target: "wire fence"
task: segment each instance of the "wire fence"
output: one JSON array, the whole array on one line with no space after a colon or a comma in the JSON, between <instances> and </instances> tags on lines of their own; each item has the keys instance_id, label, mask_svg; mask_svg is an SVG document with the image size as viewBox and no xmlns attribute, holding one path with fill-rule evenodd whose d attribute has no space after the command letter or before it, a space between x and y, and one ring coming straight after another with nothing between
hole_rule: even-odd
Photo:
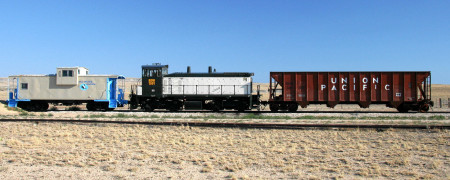
<instances>
[{"instance_id":1,"label":"wire fence","mask_svg":"<svg viewBox=\"0 0 450 180\"><path fill-rule=\"evenodd\" d=\"M434 108L450 108L450 98L435 98L437 99L433 99L434 103Z\"/></svg>"}]
</instances>

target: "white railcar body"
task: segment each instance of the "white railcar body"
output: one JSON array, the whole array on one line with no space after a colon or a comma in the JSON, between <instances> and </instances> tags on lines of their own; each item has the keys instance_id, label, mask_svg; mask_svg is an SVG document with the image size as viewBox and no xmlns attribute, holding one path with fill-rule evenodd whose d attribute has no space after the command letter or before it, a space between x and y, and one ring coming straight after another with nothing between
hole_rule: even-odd
<instances>
[{"instance_id":1,"label":"white railcar body","mask_svg":"<svg viewBox=\"0 0 450 180\"><path fill-rule=\"evenodd\" d=\"M251 95L252 89L252 77L163 77L163 95Z\"/></svg>"},{"instance_id":2,"label":"white railcar body","mask_svg":"<svg viewBox=\"0 0 450 180\"><path fill-rule=\"evenodd\" d=\"M108 89L108 78L116 78L119 76L107 75L87 75L78 77L78 83L75 85L57 85L57 77L54 75L30 76L28 75L21 75L19 76L10 76L10 81L15 81L15 84L17 84L17 95L19 99L38 100L94 100L107 99Z\"/></svg>"}]
</instances>

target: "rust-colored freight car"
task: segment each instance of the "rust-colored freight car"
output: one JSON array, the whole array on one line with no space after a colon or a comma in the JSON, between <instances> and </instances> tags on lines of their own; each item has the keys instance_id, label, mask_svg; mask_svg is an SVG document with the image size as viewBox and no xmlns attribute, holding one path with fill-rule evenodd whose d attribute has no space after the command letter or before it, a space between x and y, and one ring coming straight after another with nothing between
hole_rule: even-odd
<instances>
[{"instance_id":1,"label":"rust-colored freight car","mask_svg":"<svg viewBox=\"0 0 450 180\"><path fill-rule=\"evenodd\" d=\"M419 71L417 72L270 72L269 103L271 111L285 110L292 111L296 111L299 105L304 108L311 104L327 104L327 106L332 108L338 104L358 104L363 108L367 108L371 104L386 104L387 107L397 108L399 112L406 112L410 110L424 112L428 111L433 104L431 100L431 71Z\"/></svg>"}]
</instances>

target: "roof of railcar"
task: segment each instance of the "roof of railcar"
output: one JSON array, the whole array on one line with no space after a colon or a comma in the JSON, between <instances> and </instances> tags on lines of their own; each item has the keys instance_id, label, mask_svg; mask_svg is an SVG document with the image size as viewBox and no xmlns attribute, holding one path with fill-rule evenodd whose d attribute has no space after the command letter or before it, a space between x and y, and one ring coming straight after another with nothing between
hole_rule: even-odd
<instances>
[{"instance_id":1,"label":"roof of railcar","mask_svg":"<svg viewBox=\"0 0 450 180\"><path fill-rule=\"evenodd\" d=\"M416 72L418 73L422 73L426 72L429 73L432 71L271 71L271 73L406 73L404 72L412 73Z\"/></svg>"},{"instance_id":2,"label":"roof of railcar","mask_svg":"<svg viewBox=\"0 0 450 180\"><path fill-rule=\"evenodd\" d=\"M254 76L254 73L248 72L222 72L204 73L193 73L175 72L177 73L173 73L169 74L163 76L166 77L249 77Z\"/></svg>"}]
</instances>

